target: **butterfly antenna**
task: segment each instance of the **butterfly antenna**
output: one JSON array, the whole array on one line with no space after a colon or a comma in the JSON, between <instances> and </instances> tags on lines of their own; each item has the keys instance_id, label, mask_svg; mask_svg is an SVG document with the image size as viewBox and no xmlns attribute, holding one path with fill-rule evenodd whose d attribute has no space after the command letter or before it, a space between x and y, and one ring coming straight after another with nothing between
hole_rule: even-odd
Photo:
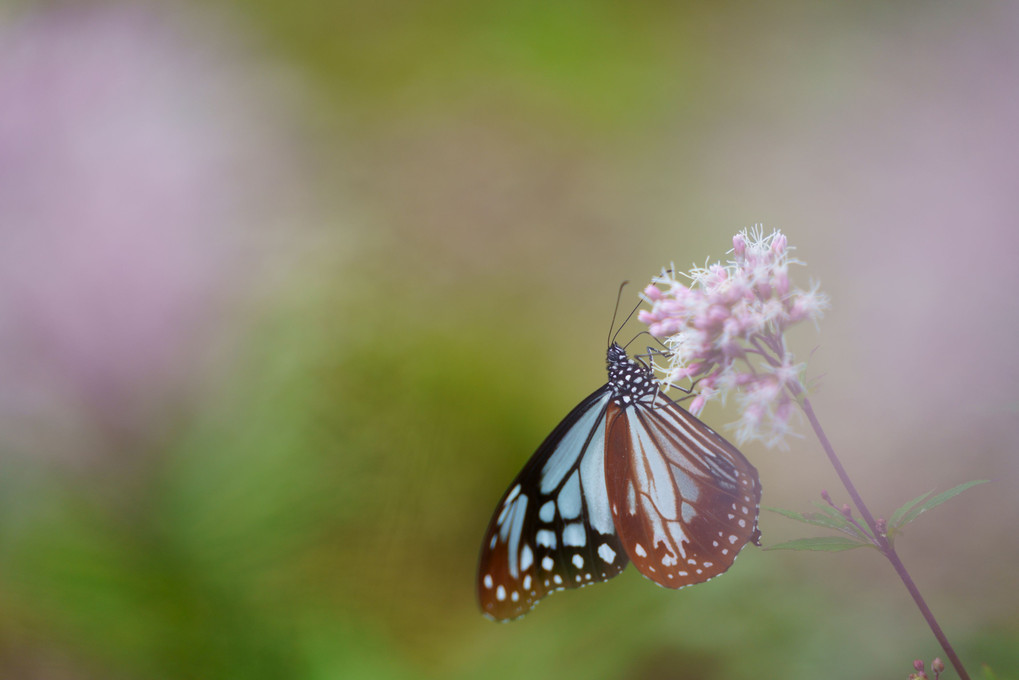
<instances>
[{"instance_id":1,"label":"butterfly antenna","mask_svg":"<svg viewBox=\"0 0 1019 680\"><path fill-rule=\"evenodd\" d=\"M634 355L634 358L644 358L652 360L657 356L667 358L672 356L672 351L658 338L653 335L647 330L643 330L633 337L623 347L624 350L628 350L631 344L641 337L646 335L653 341L657 343L660 347L647 346L647 352Z\"/></svg>"},{"instance_id":2,"label":"butterfly antenna","mask_svg":"<svg viewBox=\"0 0 1019 680\"><path fill-rule=\"evenodd\" d=\"M617 329L616 329L615 334L611 334L611 328L610 331L609 345L616 341L618 335L638 310L643 302L641 299L634 307ZM628 282L624 281L620 288L617 298L616 311L613 316L613 327L614 327L616 315L621 297L622 289Z\"/></svg>"},{"instance_id":3,"label":"butterfly antenna","mask_svg":"<svg viewBox=\"0 0 1019 680\"><path fill-rule=\"evenodd\" d=\"M619 305L621 301L621 297L623 289L629 282L628 280L624 280L620 285L617 294L617 298L609 330L607 342L607 346L611 345L615 338L613 334L613 330L615 327L615 322L617 317Z\"/></svg>"}]
</instances>

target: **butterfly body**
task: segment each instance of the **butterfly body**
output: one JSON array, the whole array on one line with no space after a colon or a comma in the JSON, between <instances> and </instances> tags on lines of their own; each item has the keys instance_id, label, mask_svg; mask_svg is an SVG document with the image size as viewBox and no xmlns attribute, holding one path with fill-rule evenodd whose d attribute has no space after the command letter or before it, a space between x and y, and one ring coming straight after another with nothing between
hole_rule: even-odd
<instances>
[{"instance_id":1,"label":"butterfly body","mask_svg":"<svg viewBox=\"0 0 1019 680\"><path fill-rule=\"evenodd\" d=\"M624 349L613 343L607 351L608 382L573 409L545 440L508 489L492 517L481 550L477 587L482 612L498 621L521 617L548 593L610 579L620 573L631 560L643 575L668 588L679 588L708 580L726 570L747 541L756 541L760 486L756 470L731 444L663 394L649 367L628 357Z\"/></svg>"}]
</instances>

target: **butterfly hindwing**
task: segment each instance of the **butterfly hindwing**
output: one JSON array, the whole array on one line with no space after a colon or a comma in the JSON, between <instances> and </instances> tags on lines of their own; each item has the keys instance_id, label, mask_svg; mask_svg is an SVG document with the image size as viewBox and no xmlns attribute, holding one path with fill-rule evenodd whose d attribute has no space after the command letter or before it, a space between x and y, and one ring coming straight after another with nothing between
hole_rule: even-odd
<instances>
[{"instance_id":1,"label":"butterfly hindwing","mask_svg":"<svg viewBox=\"0 0 1019 680\"><path fill-rule=\"evenodd\" d=\"M620 573L628 562L625 551L616 535L606 489L605 472L606 415L610 399L610 389L606 386L591 395L571 411L541 445L511 485L495 511L482 544L478 574L477 590L482 612L496 620L510 620L524 614L548 593L610 579Z\"/></svg>"},{"instance_id":2,"label":"butterfly hindwing","mask_svg":"<svg viewBox=\"0 0 1019 680\"><path fill-rule=\"evenodd\" d=\"M607 449L612 452L607 461L608 495L617 532L631 561L643 575L668 588L678 588L706 581L726 571L747 541L758 542L757 520L761 491L756 470L735 447L666 396L658 392L624 409L611 402L608 411Z\"/></svg>"}]
</instances>

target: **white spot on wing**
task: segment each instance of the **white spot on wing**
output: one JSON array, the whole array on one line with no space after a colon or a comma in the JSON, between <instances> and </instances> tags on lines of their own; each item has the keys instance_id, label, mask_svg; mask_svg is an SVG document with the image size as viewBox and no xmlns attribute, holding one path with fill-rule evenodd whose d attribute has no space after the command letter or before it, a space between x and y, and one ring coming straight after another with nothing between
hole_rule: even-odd
<instances>
[{"instance_id":1,"label":"white spot on wing","mask_svg":"<svg viewBox=\"0 0 1019 680\"><path fill-rule=\"evenodd\" d=\"M533 554L529 545L524 545L521 551L520 566L521 571L527 571L529 567L533 564Z\"/></svg>"},{"instance_id":2,"label":"white spot on wing","mask_svg":"<svg viewBox=\"0 0 1019 680\"><path fill-rule=\"evenodd\" d=\"M555 549L557 544L555 533L551 530L543 529L536 532L536 541L537 545L547 547L551 549Z\"/></svg>"},{"instance_id":3,"label":"white spot on wing","mask_svg":"<svg viewBox=\"0 0 1019 680\"><path fill-rule=\"evenodd\" d=\"M584 561L582 555L577 554L572 557L572 562L578 569L583 568Z\"/></svg>"},{"instance_id":4,"label":"white spot on wing","mask_svg":"<svg viewBox=\"0 0 1019 680\"><path fill-rule=\"evenodd\" d=\"M550 523L554 519L555 513L555 502L550 500L543 504L539 512L540 520L546 523Z\"/></svg>"},{"instance_id":5,"label":"white spot on wing","mask_svg":"<svg viewBox=\"0 0 1019 680\"><path fill-rule=\"evenodd\" d=\"M609 545L604 543L599 546L598 551L599 556L607 563L609 564L613 563L616 553Z\"/></svg>"},{"instance_id":6,"label":"white spot on wing","mask_svg":"<svg viewBox=\"0 0 1019 680\"><path fill-rule=\"evenodd\" d=\"M586 543L586 533L582 523L572 523L563 528L562 538L564 546L583 547Z\"/></svg>"}]
</instances>

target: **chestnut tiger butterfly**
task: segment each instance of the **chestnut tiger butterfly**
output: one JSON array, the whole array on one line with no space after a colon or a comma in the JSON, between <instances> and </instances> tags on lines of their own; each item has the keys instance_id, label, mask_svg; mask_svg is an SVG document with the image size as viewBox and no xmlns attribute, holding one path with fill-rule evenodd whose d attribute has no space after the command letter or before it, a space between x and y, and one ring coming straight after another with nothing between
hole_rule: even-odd
<instances>
[{"instance_id":1,"label":"chestnut tiger butterfly","mask_svg":"<svg viewBox=\"0 0 1019 680\"><path fill-rule=\"evenodd\" d=\"M624 348L610 340L607 356L608 382L579 403L552 431L517 476L497 506L482 542L476 589L483 614L500 622L521 617L547 594L612 579L631 561L641 574L662 586L675 589L704 582L728 570L747 541L760 545L757 522L761 489L756 468L731 444L665 394L646 362L629 358Z\"/></svg>"}]
</instances>

